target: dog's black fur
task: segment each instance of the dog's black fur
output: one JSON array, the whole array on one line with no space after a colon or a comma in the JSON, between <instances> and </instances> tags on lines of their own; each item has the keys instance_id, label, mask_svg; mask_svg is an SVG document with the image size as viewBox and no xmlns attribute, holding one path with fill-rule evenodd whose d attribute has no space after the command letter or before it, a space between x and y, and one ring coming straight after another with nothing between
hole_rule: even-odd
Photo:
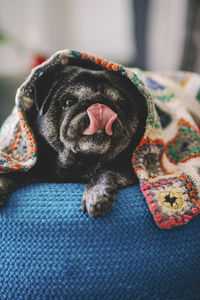
<instances>
[{"instance_id":1,"label":"dog's black fur","mask_svg":"<svg viewBox=\"0 0 200 300\"><path fill-rule=\"evenodd\" d=\"M38 160L35 166L29 171L25 173L16 172L12 174L0 175L0 204L4 204L9 193L15 189L26 184L39 181L54 182L89 182L85 189L82 199L82 210L92 216L105 214L113 206L118 189L137 183L137 179L131 165L131 158L133 151L138 144L144 134L147 111L146 103L143 96L128 78L116 72L105 70L90 70L76 66L67 66L56 75L50 87L44 82L48 82L48 78L38 84L35 88L35 105L27 111L27 118L36 138L38 145ZM113 135L107 135L104 130L90 135L83 135L83 131L89 126L89 119L86 111L88 107L96 103L101 103L111 108L118 116L112 127Z\"/></svg>"}]
</instances>

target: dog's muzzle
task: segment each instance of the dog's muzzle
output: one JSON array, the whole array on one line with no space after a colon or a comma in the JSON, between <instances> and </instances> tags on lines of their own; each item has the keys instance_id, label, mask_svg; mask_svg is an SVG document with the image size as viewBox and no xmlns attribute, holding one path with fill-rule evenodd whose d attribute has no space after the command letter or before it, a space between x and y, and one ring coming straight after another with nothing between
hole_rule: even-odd
<instances>
[{"instance_id":1,"label":"dog's muzzle","mask_svg":"<svg viewBox=\"0 0 200 300\"><path fill-rule=\"evenodd\" d=\"M112 130L112 126L118 115L112 109L107 106L103 104L97 103L96 103L92 105L87 109L87 112L90 122L89 126L83 131L83 135L91 135L95 133L99 130L105 129L105 133L110 136L113 134Z\"/></svg>"}]
</instances>

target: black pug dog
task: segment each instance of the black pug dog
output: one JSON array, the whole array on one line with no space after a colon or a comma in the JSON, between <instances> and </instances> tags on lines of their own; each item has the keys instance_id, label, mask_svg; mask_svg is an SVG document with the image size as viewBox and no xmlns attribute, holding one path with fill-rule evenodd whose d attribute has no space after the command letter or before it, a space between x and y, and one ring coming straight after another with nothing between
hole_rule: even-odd
<instances>
[{"instance_id":1,"label":"black pug dog","mask_svg":"<svg viewBox=\"0 0 200 300\"><path fill-rule=\"evenodd\" d=\"M135 148L139 143L144 133L147 114L147 109L144 97L127 77L117 72L105 70L93 70L78 66L66 66L63 71L57 74L56 78L49 88L49 83L41 87L43 93L36 91L35 96L35 105L27 114L27 118L36 138L38 145L38 161L32 169L25 173L15 172L11 174L0 175L0 204L4 204L9 193L21 186L34 182L89 182L84 191L82 198L82 210L92 216L104 215L114 204L118 189L132 185L138 182L131 165L131 157Z\"/></svg>"}]
</instances>

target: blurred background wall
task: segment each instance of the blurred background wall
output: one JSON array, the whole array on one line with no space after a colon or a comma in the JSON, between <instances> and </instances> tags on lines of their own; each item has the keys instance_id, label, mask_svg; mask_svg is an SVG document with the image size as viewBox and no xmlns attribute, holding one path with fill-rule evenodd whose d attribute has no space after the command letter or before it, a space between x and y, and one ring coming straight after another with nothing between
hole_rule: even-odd
<instances>
[{"instance_id":1,"label":"blurred background wall","mask_svg":"<svg viewBox=\"0 0 200 300\"><path fill-rule=\"evenodd\" d=\"M1 73L15 73L21 70L25 71L32 56L35 53L49 55L60 49L70 48L71 49L77 49L114 60L129 61L134 54L134 46L132 28L132 3L128 0L36 0L20 0L16 1L8 0L0 0L0 28L4 29L17 40L18 45L14 45L14 41L0 47L0 55L3 60L0 69Z\"/></svg>"},{"instance_id":2,"label":"blurred background wall","mask_svg":"<svg viewBox=\"0 0 200 300\"><path fill-rule=\"evenodd\" d=\"M0 124L12 107L17 86L22 82L32 67L56 51L64 48L76 49L130 66L136 66L143 69L160 70L184 69L191 71L200 71L199 49L200 45L199 37L200 19L200 0L194 0L79 0L0 0Z\"/></svg>"}]
</instances>

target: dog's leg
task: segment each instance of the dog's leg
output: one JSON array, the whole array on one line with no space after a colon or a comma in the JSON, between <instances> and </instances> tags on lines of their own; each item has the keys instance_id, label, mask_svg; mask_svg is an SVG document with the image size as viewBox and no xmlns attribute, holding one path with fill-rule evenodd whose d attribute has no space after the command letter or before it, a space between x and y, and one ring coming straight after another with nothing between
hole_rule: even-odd
<instances>
[{"instance_id":1,"label":"dog's leg","mask_svg":"<svg viewBox=\"0 0 200 300\"><path fill-rule=\"evenodd\" d=\"M84 213L88 213L90 216L94 216L103 215L110 210L113 205L114 205L117 194L118 189L136 183L134 175L131 177L119 172L108 170L109 171L102 172L97 175L97 174L92 178L87 186L84 191L82 199L82 209Z\"/></svg>"}]
</instances>

